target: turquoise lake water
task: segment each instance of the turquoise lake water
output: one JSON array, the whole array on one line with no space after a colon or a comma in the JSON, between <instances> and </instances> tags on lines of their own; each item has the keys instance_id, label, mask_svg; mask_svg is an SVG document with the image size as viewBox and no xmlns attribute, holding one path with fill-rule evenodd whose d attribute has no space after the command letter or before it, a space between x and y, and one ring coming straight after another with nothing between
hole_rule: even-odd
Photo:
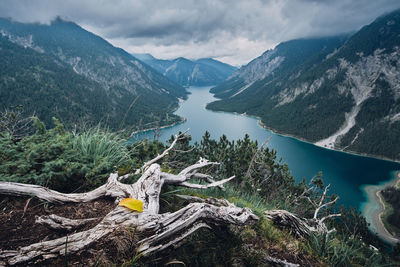
<instances>
[{"instance_id":1,"label":"turquoise lake water","mask_svg":"<svg viewBox=\"0 0 400 267\"><path fill-rule=\"evenodd\" d=\"M188 89L191 93L186 101L181 104L176 114L187 119L184 123L161 130L159 140L164 141L179 132L189 128L194 141L200 141L206 130L210 132L212 138L217 139L224 134L231 140L242 138L247 132L252 140L258 140L260 144L269 138L268 146L277 150L278 156L282 158L284 162L288 164L292 174L298 182L303 178L309 180L321 171L325 184L331 184L330 193L334 193L340 196L339 203L348 206L352 206L360 209L366 198L361 187L366 184L377 184L392 179L394 171L400 170L399 163L345 153L326 149L292 138L273 133L261 127L258 123L258 119L251 117L229 113L217 112L210 111L205 109L206 104L216 99L209 92L210 87L192 87ZM137 134L136 138L147 138L151 140L154 138L154 131Z\"/></svg>"}]
</instances>

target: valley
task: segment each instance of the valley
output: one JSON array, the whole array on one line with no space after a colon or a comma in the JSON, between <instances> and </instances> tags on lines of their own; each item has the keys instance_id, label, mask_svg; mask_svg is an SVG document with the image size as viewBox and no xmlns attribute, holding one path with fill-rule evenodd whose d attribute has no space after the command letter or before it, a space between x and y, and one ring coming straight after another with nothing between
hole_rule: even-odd
<instances>
[{"instance_id":1,"label":"valley","mask_svg":"<svg viewBox=\"0 0 400 267\"><path fill-rule=\"evenodd\" d=\"M39 264L45 266L238 266L399 266L400 259L400 4L390 0L382 2L340 1L296 1L295 8L284 1L209 1L162 3L126 1L98 6L89 1L60 3L37 0L38 7L29 2L0 4L0 211L0 266Z\"/></svg>"},{"instance_id":2,"label":"valley","mask_svg":"<svg viewBox=\"0 0 400 267\"><path fill-rule=\"evenodd\" d=\"M165 143L174 133L190 129L191 141L200 143L205 132L209 132L211 137L218 140L223 134L230 140L237 140L248 134L250 139L257 140L260 145L268 139L267 146L277 151L277 155L289 166L292 174L299 183L304 177L308 182L321 171L325 184L331 184L331 192L340 196L339 203L347 206L351 206L361 210L364 203L368 202L364 195L363 186L367 184L374 184L391 179L394 171L400 171L400 163L346 153L323 148L294 138L278 134L264 128L258 123L259 119L251 116L221 112L215 112L205 109L206 105L216 99L209 92L210 87L192 87L188 89L190 93L188 100L182 103L175 114L187 119L184 123L161 129L157 138ZM155 139L154 130L138 133L133 137L136 141L145 138L151 140Z\"/></svg>"},{"instance_id":3,"label":"valley","mask_svg":"<svg viewBox=\"0 0 400 267\"><path fill-rule=\"evenodd\" d=\"M365 155L379 156L394 160L400 160L400 147L397 141L400 130L400 123L398 116L400 104L399 76L399 37L400 12L398 10L377 19L353 34L324 38L305 38L281 43L273 49L267 51L240 69L224 82L210 90L220 99L207 105L210 110L244 113L260 117L264 125L280 133L289 134L324 147L353 152Z\"/></svg>"}]
</instances>

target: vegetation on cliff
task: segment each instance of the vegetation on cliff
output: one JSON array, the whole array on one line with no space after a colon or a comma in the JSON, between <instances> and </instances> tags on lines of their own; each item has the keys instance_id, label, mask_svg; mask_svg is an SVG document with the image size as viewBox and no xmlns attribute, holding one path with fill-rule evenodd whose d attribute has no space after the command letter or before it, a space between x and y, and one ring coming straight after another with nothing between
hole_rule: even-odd
<instances>
[{"instance_id":1,"label":"vegetation on cliff","mask_svg":"<svg viewBox=\"0 0 400 267\"><path fill-rule=\"evenodd\" d=\"M334 209L343 216L326 220L327 228L337 230L323 234L311 234L306 237L295 236L295 230L275 224L263 212L270 210L286 210L301 218L312 218L316 208L313 203L320 200L327 191L319 174L313 178L311 184L304 182L296 184L287 165L283 164L276 156L277 152L250 140L247 135L242 140L230 141L224 135L218 140L211 140L207 131L200 143L190 144L190 137L180 138L171 150L158 161L162 172L173 175L202 158L221 163L201 169L205 175L219 181L235 175L234 179L225 184L225 191L216 187L205 189L180 188L173 185L165 185L160 195L160 213L178 211L192 201L203 201L210 198L225 199L239 207L248 208L260 218L255 224L242 226L220 226L211 230L204 228L185 238L183 245L176 249L149 256L143 256L137 244L142 234L129 227L101 240L95 244L69 256L46 260L45 264L54 264L66 261L73 263L81 262L89 264L115 264L127 266L153 266L183 262L188 266L257 266L269 264L278 259L288 263L317 266L331 265L336 266L363 265L375 266L396 264L396 253L388 254L385 245L370 233L364 218L355 210L328 206L320 211L322 216L332 214ZM34 119L34 132L14 139L4 128L0 136L0 180L44 185L65 192L85 192L106 183L108 175L116 170L120 176L133 172L166 149L169 145L147 140L127 145L121 135L99 129L80 131L68 131L54 118L54 128L48 129L38 120ZM33 235L12 241L9 234L14 231L23 235L18 226L38 214L37 207L42 207L43 203L35 199L2 196L0 204L4 213L0 218L5 230L1 232L2 248L21 245L38 240L48 229L38 228L32 220ZM59 214L69 217L67 210L73 213L90 213L96 204L98 215L103 216L113 207L113 203L102 199L84 204L64 204ZM45 210L53 212L57 207L51 203L44 203ZM132 176L123 182L129 184L137 182L138 176ZM334 200L335 196L326 195L327 201ZM68 240L64 247L68 248Z\"/></svg>"}]
</instances>

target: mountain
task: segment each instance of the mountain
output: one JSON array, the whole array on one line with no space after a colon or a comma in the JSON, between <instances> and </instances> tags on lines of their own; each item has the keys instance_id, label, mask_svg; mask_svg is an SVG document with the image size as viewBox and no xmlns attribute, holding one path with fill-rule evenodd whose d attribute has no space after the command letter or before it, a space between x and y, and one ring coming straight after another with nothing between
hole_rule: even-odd
<instances>
[{"instance_id":1,"label":"mountain","mask_svg":"<svg viewBox=\"0 0 400 267\"><path fill-rule=\"evenodd\" d=\"M181 120L178 116L171 114L178 105L179 98L185 98L187 93L183 87L169 80L121 49L113 46L102 38L87 31L74 23L56 19L50 25L17 23L6 19L0 19L0 57L3 66L0 70L0 104L2 109L21 104L28 115L34 113L48 125L53 115L68 124L76 123L80 119L94 124L100 122L115 129L121 126L151 127L157 124L168 124Z\"/></svg>"},{"instance_id":2,"label":"mountain","mask_svg":"<svg viewBox=\"0 0 400 267\"><path fill-rule=\"evenodd\" d=\"M132 54L137 58L150 66L165 76L183 86L202 86L215 85L221 83L233 73L237 68L232 66L210 58L206 58L195 60L193 61L182 57L171 60L163 60L155 58L149 54Z\"/></svg>"},{"instance_id":3,"label":"mountain","mask_svg":"<svg viewBox=\"0 0 400 267\"><path fill-rule=\"evenodd\" d=\"M209 109L243 113L259 116L263 124L276 131L298 137L325 147L400 160L400 144L398 140L400 132L400 9L377 19L354 34L346 40L346 36L326 38L296 40L282 43L272 50L268 51L233 74L228 80L211 90L220 100L207 105Z\"/></svg>"}]
</instances>

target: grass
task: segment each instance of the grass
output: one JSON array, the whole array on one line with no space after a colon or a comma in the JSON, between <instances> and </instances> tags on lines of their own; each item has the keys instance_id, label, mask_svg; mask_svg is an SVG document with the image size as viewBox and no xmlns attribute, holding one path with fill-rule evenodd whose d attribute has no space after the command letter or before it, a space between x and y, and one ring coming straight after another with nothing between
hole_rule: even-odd
<instances>
[{"instance_id":1,"label":"grass","mask_svg":"<svg viewBox=\"0 0 400 267\"><path fill-rule=\"evenodd\" d=\"M237 206L243 208L249 208L259 217L259 221L253 227L259 237L267 238L269 243L284 244L283 240L287 240L292 239L288 232L277 229L264 215L264 211L276 208L276 206L265 201L260 195L248 192L244 192L238 188L228 184L224 184L225 189L221 190L218 188L212 188L200 190L196 189L184 189L171 191L171 192L195 196L203 198L213 197L226 199Z\"/></svg>"},{"instance_id":2,"label":"grass","mask_svg":"<svg viewBox=\"0 0 400 267\"><path fill-rule=\"evenodd\" d=\"M233 203L237 206L250 208L259 218L258 222L254 225L242 227L234 233L239 236L240 240L246 244L251 244L253 252L249 259L258 255L273 255L283 258L296 259L304 263L309 263L316 266L390 266L384 264L389 261L384 258L381 253L377 252L370 248L362 241L357 238L353 238L342 234L332 233L329 235L312 235L307 239L297 239L291 235L288 231L279 229L269 220L263 214L265 210L283 207L286 203L268 203L259 195L244 192L239 188L225 183L225 190L221 190L217 188L212 188L203 190L191 189L175 189L164 193L164 197L176 194L185 194L205 198L209 197L224 198ZM172 198L168 200L173 202Z\"/></svg>"},{"instance_id":3,"label":"grass","mask_svg":"<svg viewBox=\"0 0 400 267\"><path fill-rule=\"evenodd\" d=\"M333 233L329 235L325 234L321 235L313 234L309 238L306 250L312 253L323 261L329 264L329 266L393 266L389 264L385 265L381 254L366 246L362 241L357 238L350 238L346 236L334 234Z\"/></svg>"},{"instance_id":4,"label":"grass","mask_svg":"<svg viewBox=\"0 0 400 267\"><path fill-rule=\"evenodd\" d=\"M130 161L130 157L128 149L126 147L126 140L122 138L116 133L112 133L102 129L100 127L96 127L79 134L74 133L74 137L72 141L73 149L77 151L80 155L88 160L94 164L94 167L104 163L111 164L114 166L120 166L126 164Z\"/></svg>"},{"instance_id":5,"label":"grass","mask_svg":"<svg viewBox=\"0 0 400 267\"><path fill-rule=\"evenodd\" d=\"M249 254L249 259L258 255L269 255L273 250L275 254L290 255L295 259L299 255L306 255L305 258L312 259L312 254L309 250L305 249L307 247L304 240L299 240L293 237L288 231L279 229L264 215L264 211L277 207L265 201L260 195L244 192L238 188L228 184L224 184L225 190L221 190L218 188L212 188L200 190L196 189L180 188L175 188L162 194L161 199L172 204L174 201L172 197L175 194L191 195L203 198L213 197L226 199L239 207L251 209L260 219L253 225L242 227L234 233L246 244L250 244L254 248L251 257Z\"/></svg>"},{"instance_id":6,"label":"grass","mask_svg":"<svg viewBox=\"0 0 400 267\"><path fill-rule=\"evenodd\" d=\"M266 202L262 197L257 194L254 194L250 192L244 192L238 187L227 184L224 185L224 190L214 187L213 188L198 190L200 189L188 189L186 188L180 191L180 194L184 194L196 196L204 198L210 197L219 198L224 198L233 203L237 206L242 208L246 207L250 209L257 214L262 214L265 210L275 208L271 204ZM194 181L194 183L198 183L198 181Z\"/></svg>"}]
</instances>

